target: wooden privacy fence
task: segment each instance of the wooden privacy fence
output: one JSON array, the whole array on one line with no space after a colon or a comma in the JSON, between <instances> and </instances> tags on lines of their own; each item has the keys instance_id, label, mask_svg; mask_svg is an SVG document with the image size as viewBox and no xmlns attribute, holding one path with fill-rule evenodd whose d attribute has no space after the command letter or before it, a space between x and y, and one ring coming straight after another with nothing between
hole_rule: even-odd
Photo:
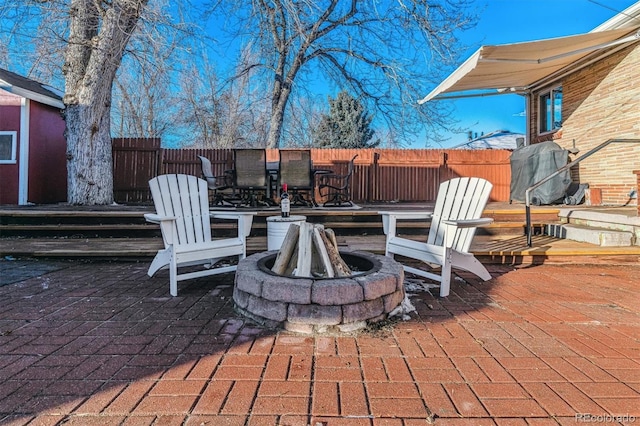
<instances>
[{"instance_id":1,"label":"wooden privacy fence","mask_svg":"<svg viewBox=\"0 0 640 426\"><path fill-rule=\"evenodd\" d=\"M509 159L511 151L503 150L368 149L310 149L314 167L330 169L339 174L346 173L350 159L357 154L352 181L352 195L355 203L412 202L426 202L435 200L440 182L455 177L473 176L485 178L494 184L490 201L509 201L511 172ZM159 174L180 173L201 176L200 162L197 156L201 155L210 159L215 176L233 168L233 149L161 149L159 139L113 139L114 174L114 194L116 202L135 204L152 202L147 181ZM278 162L278 149L267 149L267 162Z\"/></svg>"},{"instance_id":2,"label":"wooden privacy fence","mask_svg":"<svg viewBox=\"0 0 640 426\"><path fill-rule=\"evenodd\" d=\"M161 173L163 152L160 139L154 138L117 138L112 140L114 198L117 203L147 203L151 201L151 196L148 181Z\"/></svg>"}]
</instances>

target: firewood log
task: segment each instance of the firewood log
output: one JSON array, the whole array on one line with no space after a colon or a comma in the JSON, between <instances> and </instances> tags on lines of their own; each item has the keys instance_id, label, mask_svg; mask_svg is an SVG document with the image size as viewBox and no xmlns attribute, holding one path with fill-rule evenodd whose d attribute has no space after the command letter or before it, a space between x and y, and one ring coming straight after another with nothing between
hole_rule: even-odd
<instances>
[{"instance_id":1,"label":"firewood log","mask_svg":"<svg viewBox=\"0 0 640 426\"><path fill-rule=\"evenodd\" d=\"M305 222L300 224L300 233L298 243L298 257L295 275L298 276L307 277L311 276L312 239L313 224Z\"/></svg>"},{"instance_id":2,"label":"firewood log","mask_svg":"<svg viewBox=\"0 0 640 426\"><path fill-rule=\"evenodd\" d=\"M328 248L326 245L326 238L323 239L324 231L318 227L314 227L313 232L314 241L314 245L319 256L320 262L324 266L325 278L331 278L335 277L335 274L332 262L328 253Z\"/></svg>"},{"instance_id":3,"label":"firewood log","mask_svg":"<svg viewBox=\"0 0 640 426\"><path fill-rule=\"evenodd\" d=\"M325 234L326 233L321 233L320 236L323 240L332 266L335 272L335 275L339 277L344 277L351 276L352 272L348 266L341 257L337 248L331 243L329 239Z\"/></svg>"},{"instance_id":4,"label":"firewood log","mask_svg":"<svg viewBox=\"0 0 640 426\"><path fill-rule=\"evenodd\" d=\"M330 228L325 228L325 233L329 239L336 249L338 249L338 245L336 236L334 231Z\"/></svg>"},{"instance_id":5,"label":"firewood log","mask_svg":"<svg viewBox=\"0 0 640 426\"><path fill-rule=\"evenodd\" d=\"M284 275L288 265L298 244L299 234L300 229L299 225L292 223L289 227L275 261L271 271L279 275Z\"/></svg>"}]
</instances>

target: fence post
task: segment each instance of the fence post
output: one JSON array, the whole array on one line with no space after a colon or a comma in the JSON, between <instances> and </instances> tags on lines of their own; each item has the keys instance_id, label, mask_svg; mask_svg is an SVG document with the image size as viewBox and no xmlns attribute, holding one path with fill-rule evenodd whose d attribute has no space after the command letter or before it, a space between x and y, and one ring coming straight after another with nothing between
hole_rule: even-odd
<instances>
[{"instance_id":1,"label":"fence post","mask_svg":"<svg viewBox=\"0 0 640 426\"><path fill-rule=\"evenodd\" d=\"M367 196L367 201L368 203L372 202L374 196L373 192L374 188L377 188L378 176L378 161L380 157L379 153L374 151L373 156L373 162L369 165L368 169Z\"/></svg>"},{"instance_id":2,"label":"fence post","mask_svg":"<svg viewBox=\"0 0 640 426\"><path fill-rule=\"evenodd\" d=\"M156 155L156 172L155 170L156 176L157 176L161 175L163 170L164 156L164 150L161 146L157 148Z\"/></svg>"}]
</instances>

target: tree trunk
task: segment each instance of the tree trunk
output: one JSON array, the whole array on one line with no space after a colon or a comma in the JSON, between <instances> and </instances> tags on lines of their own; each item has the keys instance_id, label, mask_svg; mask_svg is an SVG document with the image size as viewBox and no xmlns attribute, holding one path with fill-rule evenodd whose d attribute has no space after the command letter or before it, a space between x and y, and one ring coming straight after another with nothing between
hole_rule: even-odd
<instances>
[{"instance_id":1,"label":"tree trunk","mask_svg":"<svg viewBox=\"0 0 640 426\"><path fill-rule=\"evenodd\" d=\"M291 91L289 87L285 85L276 85L274 88L274 93L272 105L272 110L270 120L270 124L267 142L267 148L279 148L280 144L280 140L282 133L283 124L286 108Z\"/></svg>"},{"instance_id":2,"label":"tree trunk","mask_svg":"<svg viewBox=\"0 0 640 426\"><path fill-rule=\"evenodd\" d=\"M112 148L110 132L110 109L90 102L84 103L79 104L67 105L65 114L67 125L66 134L67 138L68 200L69 204L90 205L104 205L113 203L113 179Z\"/></svg>"},{"instance_id":3,"label":"tree trunk","mask_svg":"<svg viewBox=\"0 0 640 426\"><path fill-rule=\"evenodd\" d=\"M126 47L148 0L113 0L108 7L98 10L95 0L72 0L70 8L70 30L63 71L65 75L65 110L67 149L68 187L68 202L72 204L89 205L113 204L113 173L110 119L113 82Z\"/></svg>"}]
</instances>

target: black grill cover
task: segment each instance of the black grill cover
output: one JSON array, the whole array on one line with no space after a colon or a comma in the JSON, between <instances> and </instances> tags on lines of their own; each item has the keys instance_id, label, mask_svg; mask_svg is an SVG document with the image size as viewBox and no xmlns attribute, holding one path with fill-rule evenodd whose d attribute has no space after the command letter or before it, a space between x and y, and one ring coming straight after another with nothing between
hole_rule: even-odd
<instances>
[{"instance_id":1,"label":"black grill cover","mask_svg":"<svg viewBox=\"0 0 640 426\"><path fill-rule=\"evenodd\" d=\"M568 163L568 151L553 142L544 142L522 147L514 151L510 156L511 174L510 200L525 202L525 190L550 175ZM571 182L570 171L566 170L531 192L531 204L535 205L561 203Z\"/></svg>"}]
</instances>

